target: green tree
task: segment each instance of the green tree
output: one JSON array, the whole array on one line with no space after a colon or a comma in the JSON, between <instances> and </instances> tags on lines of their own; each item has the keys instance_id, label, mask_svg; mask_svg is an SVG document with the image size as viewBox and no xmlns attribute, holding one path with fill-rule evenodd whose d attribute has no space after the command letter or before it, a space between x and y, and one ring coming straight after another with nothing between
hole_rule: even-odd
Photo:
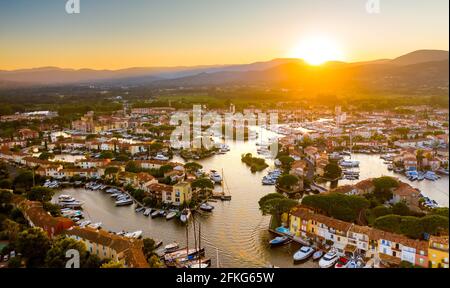
<instances>
[{"instance_id":1,"label":"green tree","mask_svg":"<svg viewBox=\"0 0 450 288\"><path fill-rule=\"evenodd\" d=\"M42 152L39 156L38 158L42 160L47 160L52 159L56 156L52 153L46 152Z\"/></svg>"},{"instance_id":2,"label":"green tree","mask_svg":"<svg viewBox=\"0 0 450 288\"><path fill-rule=\"evenodd\" d=\"M125 169L127 172L138 173L142 170L141 169L139 165L134 161L129 161L126 165Z\"/></svg>"},{"instance_id":3,"label":"green tree","mask_svg":"<svg viewBox=\"0 0 450 288\"><path fill-rule=\"evenodd\" d=\"M271 193L261 198L258 203L261 211L263 215L272 215L272 219L275 225L279 225L281 218L282 213L289 213L293 208L299 204L297 201L287 198L280 194L276 193Z\"/></svg>"},{"instance_id":4,"label":"green tree","mask_svg":"<svg viewBox=\"0 0 450 288\"><path fill-rule=\"evenodd\" d=\"M407 216L411 214L411 212L408 206L403 202L398 202L392 206L392 214L394 214L402 216Z\"/></svg>"},{"instance_id":5,"label":"green tree","mask_svg":"<svg viewBox=\"0 0 450 288\"><path fill-rule=\"evenodd\" d=\"M297 176L288 174L286 175L284 175L278 178L277 182L280 187L291 190L293 186L297 185L298 184L300 179Z\"/></svg>"},{"instance_id":6,"label":"green tree","mask_svg":"<svg viewBox=\"0 0 450 288\"><path fill-rule=\"evenodd\" d=\"M44 231L39 228L34 227L23 231L19 234L17 240L15 241L15 245L17 249L17 252L21 253L26 260L26 267L41 267L44 263L45 258L48 251L51 247L51 243L47 235Z\"/></svg>"},{"instance_id":7,"label":"green tree","mask_svg":"<svg viewBox=\"0 0 450 288\"><path fill-rule=\"evenodd\" d=\"M51 200L54 194L54 192L52 189L44 187L38 186L37 187L33 187L30 191L27 192L27 199L31 201L34 201L47 202Z\"/></svg>"},{"instance_id":8,"label":"green tree","mask_svg":"<svg viewBox=\"0 0 450 288\"><path fill-rule=\"evenodd\" d=\"M210 179L206 178L200 178L195 180L191 183L191 187L194 189L206 190L207 189L212 189L214 188L214 184Z\"/></svg>"},{"instance_id":9,"label":"green tree","mask_svg":"<svg viewBox=\"0 0 450 288\"><path fill-rule=\"evenodd\" d=\"M336 163L335 162L331 162L325 166L324 171L324 177L330 179L335 179L341 176L342 172L342 170L340 166Z\"/></svg>"},{"instance_id":10,"label":"green tree","mask_svg":"<svg viewBox=\"0 0 450 288\"><path fill-rule=\"evenodd\" d=\"M149 263L149 267L152 268L162 268L163 266L163 264L157 255L153 255L149 257L148 261Z\"/></svg>"},{"instance_id":11,"label":"green tree","mask_svg":"<svg viewBox=\"0 0 450 288\"><path fill-rule=\"evenodd\" d=\"M146 257L147 258L149 258L152 254L153 256L154 251L156 248L156 243L153 239L149 238L144 238L143 241L143 252Z\"/></svg>"},{"instance_id":12,"label":"green tree","mask_svg":"<svg viewBox=\"0 0 450 288\"><path fill-rule=\"evenodd\" d=\"M113 159L114 157L114 153L111 151L102 151L100 154L99 158L102 159Z\"/></svg>"},{"instance_id":13,"label":"green tree","mask_svg":"<svg viewBox=\"0 0 450 288\"><path fill-rule=\"evenodd\" d=\"M198 163L194 162L189 162L184 165L184 167L186 170L191 172L195 172L203 168L203 166Z\"/></svg>"},{"instance_id":14,"label":"green tree","mask_svg":"<svg viewBox=\"0 0 450 288\"><path fill-rule=\"evenodd\" d=\"M124 266L122 262L111 261L103 264L102 264L100 268L115 269L124 268Z\"/></svg>"},{"instance_id":15,"label":"green tree","mask_svg":"<svg viewBox=\"0 0 450 288\"><path fill-rule=\"evenodd\" d=\"M295 160L292 157L288 156L282 156L277 159L281 162L282 166L286 169L289 169L291 165Z\"/></svg>"},{"instance_id":16,"label":"green tree","mask_svg":"<svg viewBox=\"0 0 450 288\"><path fill-rule=\"evenodd\" d=\"M22 171L14 178L13 183L13 184L16 189L19 188L30 189L33 185L33 173L30 171Z\"/></svg>"},{"instance_id":17,"label":"green tree","mask_svg":"<svg viewBox=\"0 0 450 288\"><path fill-rule=\"evenodd\" d=\"M64 268L66 264L67 260L66 256L66 252L71 249L77 250L80 254L80 260L85 258L87 253L85 244L81 242L71 238L63 236L60 236L53 241L53 245L48 251L46 255L45 262L46 266L52 268Z\"/></svg>"}]
</instances>

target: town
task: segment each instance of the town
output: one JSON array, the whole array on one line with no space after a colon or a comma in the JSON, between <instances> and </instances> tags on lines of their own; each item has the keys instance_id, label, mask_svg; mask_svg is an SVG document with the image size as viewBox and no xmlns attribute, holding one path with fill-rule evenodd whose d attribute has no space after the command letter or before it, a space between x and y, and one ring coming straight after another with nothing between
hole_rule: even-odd
<instances>
[{"instance_id":1,"label":"town","mask_svg":"<svg viewBox=\"0 0 450 288\"><path fill-rule=\"evenodd\" d=\"M270 215L269 231L278 236L269 241L269 246L282 246L293 241L303 246L293 257L296 263L305 262L311 257L320 261L320 267L388 267L411 266L448 268L448 199L434 199L433 186L442 181L448 182L448 110L424 106L402 107L388 111L364 113L337 106L333 109L318 106L310 109L273 109L245 108L241 113L278 113L280 124L249 128L246 144L252 143L252 149L256 149L255 157L246 160L246 164L258 163L251 172L270 170L260 181L260 186L273 191L259 200L260 211ZM141 229L134 231L125 226L116 231L101 224L106 219L86 219L91 212L84 208L85 203L66 193L80 190L101 191L115 200L110 204L118 208L133 205L134 213L153 218L177 219L180 224L194 229L205 213L217 218L214 211L217 201L237 201L228 187L224 173L231 164L204 171L203 162L233 154L226 138L204 135L215 140L213 149L183 148L170 142L170 134L176 127L170 125L170 116L180 112L192 114L189 110L170 107L152 107L151 100L148 108L136 108L124 101L122 110L97 116L92 110L64 128L51 124L58 112L40 111L1 116L1 122L7 125L14 123L19 127L1 140L0 158L2 162L2 198L9 199L12 211L21 215L23 224L11 222L3 228L3 238L11 240L21 238L12 227L21 231L20 224L41 228L49 239L57 239L63 235L84 243L90 253L110 261L102 265L121 265L125 267L209 267L212 260L199 244L201 237L194 235L193 249L188 247L190 238L173 240L161 249L162 242ZM392 174L367 177L363 161L357 157L368 157L381 161L380 165ZM5 245L3 261L16 256L16 249ZM227 108L210 110L220 114L237 112L234 104ZM279 153L273 158L268 149L276 141ZM424 192L413 185L429 181ZM186 248L178 244L186 240Z\"/></svg>"}]
</instances>

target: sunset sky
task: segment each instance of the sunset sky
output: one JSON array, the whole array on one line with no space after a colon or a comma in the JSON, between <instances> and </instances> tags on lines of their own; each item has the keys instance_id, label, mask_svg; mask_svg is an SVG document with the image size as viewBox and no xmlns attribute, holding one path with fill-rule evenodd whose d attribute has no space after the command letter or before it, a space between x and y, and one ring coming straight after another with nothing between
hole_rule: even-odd
<instances>
[{"instance_id":1,"label":"sunset sky","mask_svg":"<svg viewBox=\"0 0 450 288\"><path fill-rule=\"evenodd\" d=\"M304 46L310 44L313 39L325 39L322 53L327 53L327 57L345 61L357 61L396 57L418 49L449 49L449 0L380 0L381 10L379 14L368 14L365 7L367 0L316 0L312 1L292 0L229 0L225 1L207 0L81 0L81 13L70 15L65 12L65 0L0 0L0 69L6 70L47 66L70 68L114 69L132 67L165 66L182 66L247 63L285 57L302 57L307 51L316 50L314 45L307 50Z\"/></svg>"}]
</instances>

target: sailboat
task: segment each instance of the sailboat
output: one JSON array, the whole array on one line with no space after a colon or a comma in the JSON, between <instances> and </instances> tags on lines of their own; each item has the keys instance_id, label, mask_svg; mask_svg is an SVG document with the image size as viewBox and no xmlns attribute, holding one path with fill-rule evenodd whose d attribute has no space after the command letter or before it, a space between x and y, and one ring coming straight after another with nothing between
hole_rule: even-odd
<instances>
[{"instance_id":1,"label":"sailboat","mask_svg":"<svg viewBox=\"0 0 450 288\"><path fill-rule=\"evenodd\" d=\"M223 193L221 197L221 200L224 201L230 201L231 199L231 194L230 196L228 185L226 183L223 171L223 168L222 171L222 180L223 178L222 185L222 189ZM227 195L225 191L229 192L228 193L228 195ZM226 191L224 188L226 185Z\"/></svg>"}]
</instances>

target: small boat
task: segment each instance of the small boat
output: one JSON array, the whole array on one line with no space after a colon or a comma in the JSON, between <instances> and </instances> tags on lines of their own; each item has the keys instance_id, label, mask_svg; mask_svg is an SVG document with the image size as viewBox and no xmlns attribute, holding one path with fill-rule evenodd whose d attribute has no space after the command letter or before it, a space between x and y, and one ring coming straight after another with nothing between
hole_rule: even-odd
<instances>
[{"instance_id":1,"label":"small boat","mask_svg":"<svg viewBox=\"0 0 450 288\"><path fill-rule=\"evenodd\" d=\"M307 259L313 255L315 251L312 247L306 246L302 246L293 256L293 258L295 262L303 261Z\"/></svg>"},{"instance_id":2,"label":"small boat","mask_svg":"<svg viewBox=\"0 0 450 288\"><path fill-rule=\"evenodd\" d=\"M169 159L170 158L161 154L157 154L154 158L153 156L153 159L163 161L168 161Z\"/></svg>"},{"instance_id":3,"label":"small boat","mask_svg":"<svg viewBox=\"0 0 450 288\"><path fill-rule=\"evenodd\" d=\"M162 210L159 211L159 216L162 217L166 216L166 211Z\"/></svg>"},{"instance_id":4,"label":"small boat","mask_svg":"<svg viewBox=\"0 0 450 288\"><path fill-rule=\"evenodd\" d=\"M188 261L185 266L187 268L195 268L193 269L203 268L201 269L208 268L211 264L211 259L207 258L200 258L200 259Z\"/></svg>"},{"instance_id":5,"label":"small boat","mask_svg":"<svg viewBox=\"0 0 450 288\"><path fill-rule=\"evenodd\" d=\"M141 211L147 210L143 207L139 207L135 209L135 212L138 213L143 212Z\"/></svg>"},{"instance_id":6,"label":"small boat","mask_svg":"<svg viewBox=\"0 0 450 288\"><path fill-rule=\"evenodd\" d=\"M179 248L179 244L176 242L172 242L174 243L167 244L164 248L164 252L167 253L171 253L177 251Z\"/></svg>"},{"instance_id":7,"label":"small boat","mask_svg":"<svg viewBox=\"0 0 450 288\"><path fill-rule=\"evenodd\" d=\"M139 230L138 231L127 233L123 235L128 238L133 238L137 239L141 237L143 232L144 231Z\"/></svg>"},{"instance_id":8,"label":"small boat","mask_svg":"<svg viewBox=\"0 0 450 288\"><path fill-rule=\"evenodd\" d=\"M180 221L184 223L188 223L187 222L189 219L191 215L191 211L188 209L184 209L186 210L183 210L180 216Z\"/></svg>"},{"instance_id":9,"label":"small boat","mask_svg":"<svg viewBox=\"0 0 450 288\"><path fill-rule=\"evenodd\" d=\"M151 218L155 218L159 216L160 216L159 211L160 210L155 210L155 211L151 213Z\"/></svg>"},{"instance_id":10,"label":"small boat","mask_svg":"<svg viewBox=\"0 0 450 288\"><path fill-rule=\"evenodd\" d=\"M324 254L325 253L321 250L316 251L313 255L313 261L318 261Z\"/></svg>"},{"instance_id":11,"label":"small boat","mask_svg":"<svg viewBox=\"0 0 450 288\"><path fill-rule=\"evenodd\" d=\"M170 212L166 215L166 220L170 220L174 218L175 216L176 218L177 212L173 211L172 211Z\"/></svg>"},{"instance_id":12,"label":"small boat","mask_svg":"<svg viewBox=\"0 0 450 288\"><path fill-rule=\"evenodd\" d=\"M347 268L349 263L349 259L345 257L339 257L339 258L336 264L335 263L335 268Z\"/></svg>"},{"instance_id":13,"label":"small boat","mask_svg":"<svg viewBox=\"0 0 450 288\"><path fill-rule=\"evenodd\" d=\"M212 211L214 208L214 206L208 204L208 203L204 203L200 205L200 209L207 212L212 212Z\"/></svg>"},{"instance_id":14,"label":"small boat","mask_svg":"<svg viewBox=\"0 0 450 288\"><path fill-rule=\"evenodd\" d=\"M339 259L339 258L336 252L334 251L330 251L322 257L319 262L320 269L321 268L330 268L334 266Z\"/></svg>"},{"instance_id":15,"label":"small boat","mask_svg":"<svg viewBox=\"0 0 450 288\"><path fill-rule=\"evenodd\" d=\"M78 225L81 227L84 227L90 224L92 222L88 220L87 220L82 222Z\"/></svg>"},{"instance_id":16,"label":"small boat","mask_svg":"<svg viewBox=\"0 0 450 288\"><path fill-rule=\"evenodd\" d=\"M216 171L215 170L211 170L210 179L215 183L220 183L222 182L222 178L220 174Z\"/></svg>"},{"instance_id":17,"label":"small boat","mask_svg":"<svg viewBox=\"0 0 450 288\"><path fill-rule=\"evenodd\" d=\"M147 210L146 208L143 214L143 215L148 217L151 213L152 209L151 208L147 208Z\"/></svg>"},{"instance_id":18,"label":"small boat","mask_svg":"<svg viewBox=\"0 0 450 288\"><path fill-rule=\"evenodd\" d=\"M122 206L131 205L133 202L133 200L128 198L129 199L120 200L116 201L115 204L117 206Z\"/></svg>"},{"instance_id":19,"label":"small boat","mask_svg":"<svg viewBox=\"0 0 450 288\"><path fill-rule=\"evenodd\" d=\"M97 222L99 223L95 223L87 225L87 227L94 229L98 229L101 228L102 224L101 222Z\"/></svg>"},{"instance_id":20,"label":"small boat","mask_svg":"<svg viewBox=\"0 0 450 288\"><path fill-rule=\"evenodd\" d=\"M290 238L286 236L279 236L269 241L269 244L272 246L277 246L287 244L290 240Z\"/></svg>"}]
</instances>

